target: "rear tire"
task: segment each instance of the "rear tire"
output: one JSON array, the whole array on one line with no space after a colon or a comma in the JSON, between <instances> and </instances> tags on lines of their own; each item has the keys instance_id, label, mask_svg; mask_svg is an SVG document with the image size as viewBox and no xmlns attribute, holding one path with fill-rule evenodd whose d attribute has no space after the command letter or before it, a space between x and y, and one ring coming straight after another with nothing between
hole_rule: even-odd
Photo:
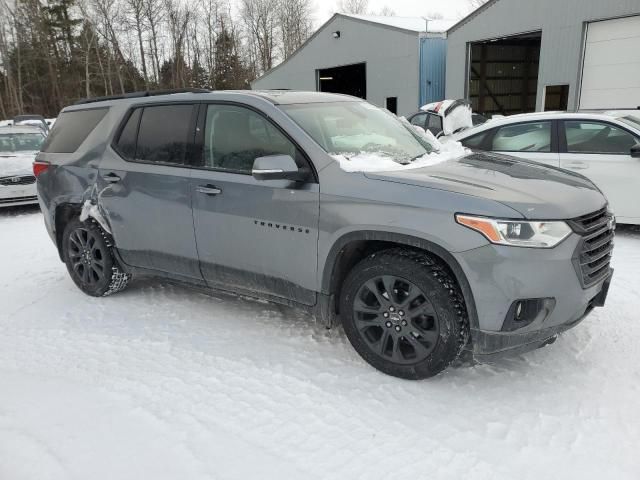
<instances>
[{"instance_id":1,"label":"rear tire","mask_svg":"<svg viewBox=\"0 0 640 480\"><path fill-rule=\"evenodd\" d=\"M358 263L347 276L341 292L340 314L346 335L353 346L365 361L386 374L407 379L424 379L438 374L448 367L461 353L469 338L469 322L462 294L453 274L441 260L425 252L399 248L384 251L370 256Z\"/></svg>"},{"instance_id":2,"label":"rear tire","mask_svg":"<svg viewBox=\"0 0 640 480\"><path fill-rule=\"evenodd\" d=\"M93 218L83 222L76 218L70 221L66 226L63 234L62 245L63 257L69 273L75 284L86 294L97 297L107 296L125 289L132 275L123 272L113 254L113 245L110 238Z\"/></svg>"}]
</instances>

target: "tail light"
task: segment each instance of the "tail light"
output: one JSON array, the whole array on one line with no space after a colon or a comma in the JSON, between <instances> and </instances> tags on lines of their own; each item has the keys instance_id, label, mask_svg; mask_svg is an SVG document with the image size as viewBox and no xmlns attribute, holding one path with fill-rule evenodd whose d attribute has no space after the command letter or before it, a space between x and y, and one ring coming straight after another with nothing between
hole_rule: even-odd
<instances>
[{"instance_id":1,"label":"tail light","mask_svg":"<svg viewBox=\"0 0 640 480\"><path fill-rule=\"evenodd\" d=\"M35 161L33 164L33 172L35 177L37 178L38 176L49 168L50 164L45 162Z\"/></svg>"}]
</instances>

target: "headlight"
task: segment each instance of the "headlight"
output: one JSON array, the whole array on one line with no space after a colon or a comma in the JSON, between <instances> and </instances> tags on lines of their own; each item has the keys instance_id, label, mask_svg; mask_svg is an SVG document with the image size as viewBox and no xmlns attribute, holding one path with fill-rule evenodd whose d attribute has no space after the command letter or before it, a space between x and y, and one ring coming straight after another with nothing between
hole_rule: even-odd
<instances>
[{"instance_id":1,"label":"headlight","mask_svg":"<svg viewBox=\"0 0 640 480\"><path fill-rule=\"evenodd\" d=\"M571 234L571 228L563 221L520 221L504 220L457 214L456 221L460 224L483 234L491 243L504 245L537 248L553 248Z\"/></svg>"}]
</instances>

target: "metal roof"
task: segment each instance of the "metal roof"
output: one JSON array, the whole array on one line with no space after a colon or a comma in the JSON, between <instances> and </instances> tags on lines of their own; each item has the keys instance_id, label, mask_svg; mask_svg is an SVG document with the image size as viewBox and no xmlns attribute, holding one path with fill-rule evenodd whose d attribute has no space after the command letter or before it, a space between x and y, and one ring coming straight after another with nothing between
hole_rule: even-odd
<instances>
[{"instance_id":1,"label":"metal roof","mask_svg":"<svg viewBox=\"0 0 640 480\"><path fill-rule=\"evenodd\" d=\"M351 14L341 13L340 15L368 22L380 24L409 31L435 33L443 33L456 23L456 20L434 19L429 19L422 17L408 17L388 16L366 15Z\"/></svg>"},{"instance_id":2,"label":"metal roof","mask_svg":"<svg viewBox=\"0 0 640 480\"><path fill-rule=\"evenodd\" d=\"M500 0L490 0L471 12L466 16L456 22L448 28L447 33L448 34L458 29L462 26L470 21L474 18L482 13L494 4Z\"/></svg>"}]
</instances>

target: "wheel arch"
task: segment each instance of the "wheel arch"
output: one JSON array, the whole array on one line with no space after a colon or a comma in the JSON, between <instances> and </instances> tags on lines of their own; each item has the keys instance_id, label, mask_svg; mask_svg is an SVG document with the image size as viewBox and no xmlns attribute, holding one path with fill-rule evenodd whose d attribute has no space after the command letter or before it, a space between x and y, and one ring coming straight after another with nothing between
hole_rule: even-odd
<instances>
[{"instance_id":1,"label":"wheel arch","mask_svg":"<svg viewBox=\"0 0 640 480\"><path fill-rule=\"evenodd\" d=\"M72 219L80 216L82 208L80 203L70 203L62 203L56 206L54 214L54 229L56 245L60 259L64 262L64 257L62 247L63 233L68 222Z\"/></svg>"},{"instance_id":2,"label":"wheel arch","mask_svg":"<svg viewBox=\"0 0 640 480\"><path fill-rule=\"evenodd\" d=\"M372 230L352 231L339 238L332 246L327 256L321 279L321 292L329 298L337 295L347 274L356 263L367 256L378 251L401 246L428 252L438 258L450 269L462 291L469 317L471 329L478 329L479 325L474 297L468 280L462 268L453 255L440 245L425 239L407 234ZM339 301L333 302L336 309L333 314L337 313Z\"/></svg>"}]
</instances>

